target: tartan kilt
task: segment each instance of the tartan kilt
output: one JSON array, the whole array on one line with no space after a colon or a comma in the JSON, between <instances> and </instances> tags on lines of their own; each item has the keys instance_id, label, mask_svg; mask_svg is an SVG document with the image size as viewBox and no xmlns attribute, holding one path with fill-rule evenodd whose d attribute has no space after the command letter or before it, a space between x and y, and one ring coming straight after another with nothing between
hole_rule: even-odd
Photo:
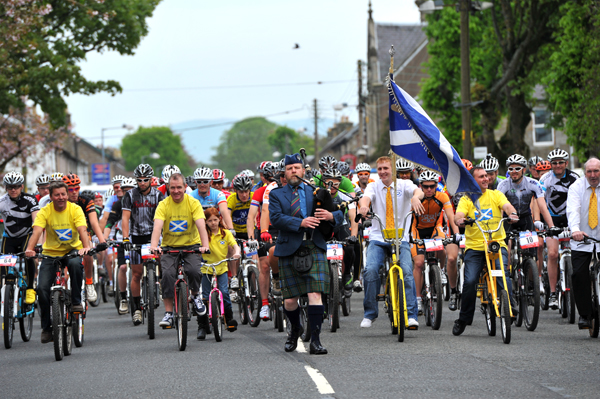
<instances>
[{"instance_id":1,"label":"tartan kilt","mask_svg":"<svg viewBox=\"0 0 600 399\"><path fill-rule=\"evenodd\" d=\"M296 271L293 266L293 256L279 258L279 272L283 299L288 299L315 292L326 293L330 292L329 264L326 258L326 253L319 248L315 246L313 242L306 242L305 247L310 248L313 262L311 270L309 272L301 274Z\"/></svg>"}]
</instances>

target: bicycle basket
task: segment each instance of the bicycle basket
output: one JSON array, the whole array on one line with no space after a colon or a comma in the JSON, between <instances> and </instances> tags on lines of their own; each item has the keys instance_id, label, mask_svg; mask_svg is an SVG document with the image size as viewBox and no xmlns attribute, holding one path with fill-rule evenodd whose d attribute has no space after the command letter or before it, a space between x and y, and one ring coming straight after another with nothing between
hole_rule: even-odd
<instances>
[{"instance_id":1,"label":"bicycle basket","mask_svg":"<svg viewBox=\"0 0 600 399\"><path fill-rule=\"evenodd\" d=\"M395 231L392 227L392 229L384 229L382 232L385 239L395 239L396 237ZM403 228L399 228L397 229L398 233L398 238L401 239L402 239L404 230Z\"/></svg>"}]
</instances>

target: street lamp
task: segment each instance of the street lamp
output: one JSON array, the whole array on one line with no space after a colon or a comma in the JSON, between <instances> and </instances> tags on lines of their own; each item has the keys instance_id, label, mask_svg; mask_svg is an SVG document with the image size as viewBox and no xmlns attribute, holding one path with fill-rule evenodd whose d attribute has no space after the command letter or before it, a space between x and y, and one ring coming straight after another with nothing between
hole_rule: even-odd
<instances>
[{"instance_id":1,"label":"street lamp","mask_svg":"<svg viewBox=\"0 0 600 399\"><path fill-rule=\"evenodd\" d=\"M123 125L118 127L114 127L102 128L101 131L101 143L102 159L102 163L105 163L105 156L104 137L104 133L106 130L125 129L129 130L130 131L134 129L133 125L124 124Z\"/></svg>"},{"instance_id":2,"label":"street lamp","mask_svg":"<svg viewBox=\"0 0 600 399\"><path fill-rule=\"evenodd\" d=\"M277 160L281 155L281 153L280 152L276 150L276 152L275 150L272 154L273 158Z\"/></svg>"},{"instance_id":3,"label":"street lamp","mask_svg":"<svg viewBox=\"0 0 600 399\"><path fill-rule=\"evenodd\" d=\"M149 157L150 158L156 160L160 158L160 155L158 153L154 152L148 155L145 155L141 157L141 162L142 164L145 163L145 159Z\"/></svg>"}]
</instances>

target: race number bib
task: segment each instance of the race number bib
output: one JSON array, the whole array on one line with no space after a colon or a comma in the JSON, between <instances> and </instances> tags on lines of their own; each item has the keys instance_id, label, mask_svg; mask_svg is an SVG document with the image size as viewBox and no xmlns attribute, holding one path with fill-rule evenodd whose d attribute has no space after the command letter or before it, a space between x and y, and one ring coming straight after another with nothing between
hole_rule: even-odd
<instances>
[{"instance_id":1,"label":"race number bib","mask_svg":"<svg viewBox=\"0 0 600 399\"><path fill-rule=\"evenodd\" d=\"M330 260L342 260L343 258L343 246L340 244L327 244L327 259Z\"/></svg>"},{"instance_id":2,"label":"race number bib","mask_svg":"<svg viewBox=\"0 0 600 399\"><path fill-rule=\"evenodd\" d=\"M156 257L150 250L150 244L144 244L143 246L142 244L141 253L142 259L153 259Z\"/></svg>"},{"instance_id":3,"label":"race number bib","mask_svg":"<svg viewBox=\"0 0 600 399\"><path fill-rule=\"evenodd\" d=\"M526 231L524 232L520 232L519 235L519 241L521 248L525 249L527 248L531 248L538 247L539 245L538 237L536 232L532 232Z\"/></svg>"},{"instance_id":4,"label":"race number bib","mask_svg":"<svg viewBox=\"0 0 600 399\"><path fill-rule=\"evenodd\" d=\"M249 242L244 242L243 246L244 252L247 257L251 257L252 256L257 255L258 246L258 242L256 241L247 241Z\"/></svg>"},{"instance_id":5,"label":"race number bib","mask_svg":"<svg viewBox=\"0 0 600 399\"><path fill-rule=\"evenodd\" d=\"M16 265L18 258L18 257L11 255L3 255L1 256L0 257L0 266L8 267L12 267Z\"/></svg>"},{"instance_id":6,"label":"race number bib","mask_svg":"<svg viewBox=\"0 0 600 399\"><path fill-rule=\"evenodd\" d=\"M441 239L425 239L424 241L426 252L430 252L439 251L444 249L443 243Z\"/></svg>"}]
</instances>

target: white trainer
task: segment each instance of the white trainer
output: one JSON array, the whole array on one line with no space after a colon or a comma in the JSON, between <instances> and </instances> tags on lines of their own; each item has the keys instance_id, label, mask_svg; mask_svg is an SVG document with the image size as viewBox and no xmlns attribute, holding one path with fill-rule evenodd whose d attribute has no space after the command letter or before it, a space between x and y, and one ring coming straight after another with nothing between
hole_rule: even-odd
<instances>
[{"instance_id":1,"label":"white trainer","mask_svg":"<svg viewBox=\"0 0 600 399\"><path fill-rule=\"evenodd\" d=\"M97 294L95 288L93 284L89 284L91 285L86 285L86 292L87 300L90 302L95 302L97 299Z\"/></svg>"},{"instance_id":2,"label":"white trainer","mask_svg":"<svg viewBox=\"0 0 600 399\"><path fill-rule=\"evenodd\" d=\"M270 314L270 309L268 305L263 305L265 306L262 306L259 317L264 320L269 320Z\"/></svg>"},{"instance_id":3,"label":"white trainer","mask_svg":"<svg viewBox=\"0 0 600 399\"><path fill-rule=\"evenodd\" d=\"M371 320L367 318L363 318L363 319L360 325L361 328L370 328L372 326L373 320Z\"/></svg>"}]
</instances>

